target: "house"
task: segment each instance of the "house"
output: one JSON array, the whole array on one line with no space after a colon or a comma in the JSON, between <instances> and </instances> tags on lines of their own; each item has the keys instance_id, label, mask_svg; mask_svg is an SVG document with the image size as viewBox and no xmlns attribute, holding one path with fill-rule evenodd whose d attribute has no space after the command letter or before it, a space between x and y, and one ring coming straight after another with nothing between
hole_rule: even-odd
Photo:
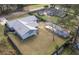
<instances>
[{"instance_id":1,"label":"house","mask_svg":"<svg viewBox=\"0 0 79 59\"><path fill-rule=\"evenodd\" d=\"M44 10L38 12L39 15L44 15L45 12L48 16L56 16L63 17L67 14L66 13L64 8L59 9L61 8L56 9L58 8L48 8Z\"/></svg>"},{"instance_id":2,"label":"house","mask_svg":"<svg viewBox=\"0 0 79 59\"><path fill-rule=\"evenodd\" d=\"M24 40L31 36L36 35L37 35L38 27L37 29L38 25L37 19L38 20L35 16L27 16L29 17L25 17L23 18L10 21L7 22L7 27L11 30L12 30L23 40Z\"/></svg>"}]
</instances>

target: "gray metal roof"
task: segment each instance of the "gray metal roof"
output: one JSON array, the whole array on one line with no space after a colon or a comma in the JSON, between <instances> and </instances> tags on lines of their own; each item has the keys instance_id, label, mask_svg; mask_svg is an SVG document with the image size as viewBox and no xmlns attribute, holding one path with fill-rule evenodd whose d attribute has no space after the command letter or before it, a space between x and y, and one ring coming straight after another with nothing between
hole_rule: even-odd
<instances>
[{"instance_id":1,"label":"gray metal roof","mask_svg":"<svg viewBox=\"0 0 79 59\"><path fill-rule=\"evenodd\" d=\"M38 29L34 27L38 25L37 21L36 23L37 18L33 16L30 16L29 17L25 17L20 19L14 20L7 22L7 23L9 27L14 29L17 34L22 38L23 38L23 35L29 31L32 30L36 30ZM32 18L28 18L30 17L31 17ZM28 22L28 20L29 20L29 21Z\"/></svg>"},{"instance_id":2,"label":"gray metal roof","mask_svg":"<svg viewBox=\"0 0 79 59\"><path fill-rule=\"evenodd\" d=\"M38 19L34 16L28 16L26 17L25 17L17 19L10 21L7 22L7 23L10 28L14 26L15 23L16 25L16 20L22 20L20 21L27 23L25 24L33 27L39 26L38 25L37 21Z\"/></svg>"},{"instance_id":3,"label":"gray metal roof","mask_svg":"<svg viewBox=\"0 0 79 59\"><path fill-rule=\"evenodd\" d=\"M38 19L34 16L26 16L28 17L24 17L19 20L21 20L27 22L33 21L37 21Z\"/></svg>"},{"instance_id":4,"label":"gray metal roof","mask_svg":"<svg viewBox=\"0 0 79 59\"><path fill-rule=\"evenodd\" d=\"M25 33L29 31L30 29L22 24L21 22L17 21L16 24L15 23L13 27L16 32L22 37Z\"/></svg>"},{"instance_id":5,"label":"gray metal roof","mask_svg":"<svg viewBox=\"0 0 79 59\"><path fill-rule=\"evenodd\" d=\"M25 24L33 27L37 27L38 25L37 21L32 21L26 22L22 20L19 20L24 23L25 23Z\"/></svg>"},{"instance_id":6,"label":"gray metal roof","mask_svg":"<svg viewBox=\"0 0 79 59\"><path fill-rule=\"evenodd\" d=\"M38 26L37 20L39 20L34 16L30 16L22 18L19 20L23 20L21 21L26 22L27 25L34 27Z\"/></svg>"},{"instance_id":7,"label":"gray metal roof","mask_svg":"<svg viewBox=\"0 0 79 59\"><path fill-rule=\"evenodd\" d=\"M24 34L31 30L38 30L36 28L26 25L21 22L17 20L16 23L17 24L14 24L13 28L17 33L20 37L24 39L23 36L24 35L26 35Z\"/></svg>"},{"instance_id":8,"label":"gray metal roof","mask_svg":"<svg viewBox=\"0 0 79 59\"><path fill-rule=\"evenodd\" d=\"M12 28L16 22L16 20L11 20L13 21L8 21L7 24L9 28Z\"/></svg>"}]
</instances>

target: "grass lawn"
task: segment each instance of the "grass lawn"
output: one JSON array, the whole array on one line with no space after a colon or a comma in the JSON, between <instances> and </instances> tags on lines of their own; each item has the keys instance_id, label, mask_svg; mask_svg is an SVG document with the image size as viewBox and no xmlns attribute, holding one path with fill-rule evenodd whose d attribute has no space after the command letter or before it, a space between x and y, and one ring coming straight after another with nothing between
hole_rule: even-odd
<instances>
[{"instance_id":1,"label":"grass lawn","mask_svg":"<svg viewBox=\"0 0 79 59\"><path fill-rule=\"evenodd\" d=\"M70 48L68 46L67 49L66 47L62 53L62 55L76 55L77 53Z\"/></svg>"},{"instance_id":2,"label":"grass lawn","mask_svg":"<svg viewBox=\"0 0 79 59\"><path fill-rule=\"evenodd\" d=\"M5 39L8 37L4 36L4 26L0 25L0 39L3 40L7 40Z\"/></svg>"},{"instance_id":3,"label":"grass lawn","mask_svg":"<svg viewBox=\"0 0 79 59\"><path fill-rule=\"evenodd\" d=\"M45 20L52 21L50 22L57 23L60 18L61 17L53 16L49 16L43 15L41 16L36 13L33 13L33 15L35 15Z\"/></svg>"},{"instance_id":4,"label":"grass lawn","mask_svg":"<svg viewBox=\"0 0 79 59\"><path fill-rule=\"evenodd\" d=\"M0 40L4 41L5 43L4 44L8 43L7 36L4 36L4 26L0 25ZM7 48L12 48L12 46L8 44L7 45L6 44Z\"/></svg>"},{"instance_id":5,"label":"grass lawn","mask_svg":"<svg viewBox=\"0 0 79 59\"><path fill-rule=\"evenodd\" d=\"M42 18L52 22L54 23L58 23L57 22L59 19L59 17L53 16L41 16Z\"/></svg>"},{"instance_id":6,"label":"grass lawn","mask_svg":"<svg viewBox=\"0 0 79 59\"><path fill-rule=\"evenodd\" d=\"M4 36L4 26L0 25L0 52L1 50L0 55L4 55L9 54L7 55L12 54L16 54L16 52L13 48L11 44L8 42L7 37L8 36Z\"/></svg>"},{"instance_id":7,"label":"grass lawn","mask_svg":"<svg viewBox=\"0 0 79 59\"><path fill-rule=\"evenodd\" d=\"M68 48L65 48L62 54L63 55L71 55L72 54L72 50Z\"/></svg>"}]
</instances>

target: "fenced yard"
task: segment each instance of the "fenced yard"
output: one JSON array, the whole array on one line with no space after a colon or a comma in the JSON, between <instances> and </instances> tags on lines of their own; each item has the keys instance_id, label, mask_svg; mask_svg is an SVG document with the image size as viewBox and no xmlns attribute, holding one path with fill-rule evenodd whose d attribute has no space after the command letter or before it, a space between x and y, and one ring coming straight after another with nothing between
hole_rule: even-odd
<instances>
[{"instance_id":1,"label":"fenced yard","mask_svg":"<svg viewBox=\"0 0 79 59\"><path fill-rule=\"evenodd\" d=\"M11 41L15 44L18 49L18 51L19 49L21 53L24 54L36 54L34 55L39 54L46 54L44 55L48 54L46 55L51 54L58 48L56 47L60 47L63 43L64 44L67 39L62 39L64 38L59 37L56 35L54 35L54 41L53 38L53 34L49 31L46 29L45 30L45 26L44 22L40 22L39 25L39 34L36 36L31 37L27 39L23 42L22 42L20 38L16 36L12 33L8 33L8 37L9 36Z\"/></svg>"}]
</instances>

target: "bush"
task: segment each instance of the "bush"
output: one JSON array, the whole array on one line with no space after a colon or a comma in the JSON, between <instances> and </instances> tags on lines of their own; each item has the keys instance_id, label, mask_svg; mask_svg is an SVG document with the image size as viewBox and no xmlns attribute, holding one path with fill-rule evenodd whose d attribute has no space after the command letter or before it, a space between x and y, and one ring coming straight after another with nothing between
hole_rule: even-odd
<instances>
[{"instance_id":1,"label":"bush","mask_svg":"<svg viewBox=\"0 0 79 59\"><path fill-rule=\"evenodd\" d=\"M59 47L57 44L55 48L57 51Z\"/></svg>"}]
</instances>

